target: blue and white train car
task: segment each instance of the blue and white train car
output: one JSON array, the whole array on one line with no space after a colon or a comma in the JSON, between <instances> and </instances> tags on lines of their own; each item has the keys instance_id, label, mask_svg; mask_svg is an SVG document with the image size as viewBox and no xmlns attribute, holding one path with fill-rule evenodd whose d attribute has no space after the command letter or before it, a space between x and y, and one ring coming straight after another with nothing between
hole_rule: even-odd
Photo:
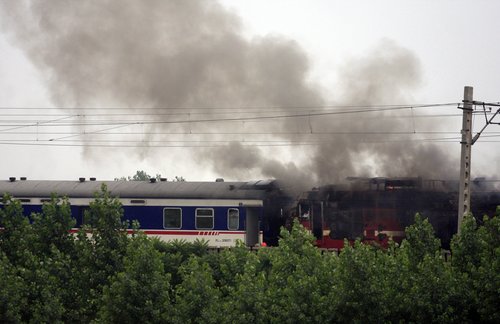
<instances>
[{"instance_id":1,"label":"blue and white train car","mask_svg":"<svg viewBox=\"0 0 500 324\"><path fill-rule=\"evenodd\" d=\"M68 197L71 207L72 214L78 226L82 225L84 212L94 198L94 194L99 191L104 182L112 196L118 198L123 206L125 220L139 220L140 227L147 235L156 236L165 241L177 239L192 241L196 239L205 239L211 247L223 247L234 246L239 239L248 246L254 246L262 243L262 230L260 226L270 194L275 188L272 181L238 182L178 182L156 181L100 181L80 179L76 181L36 181L11 178L7 181L0 181L0 193L7 193L20 200L27 215L33 212L39 212L44 202L49 201L53 192L61 197Z\"/></svg>"}]
</instances>

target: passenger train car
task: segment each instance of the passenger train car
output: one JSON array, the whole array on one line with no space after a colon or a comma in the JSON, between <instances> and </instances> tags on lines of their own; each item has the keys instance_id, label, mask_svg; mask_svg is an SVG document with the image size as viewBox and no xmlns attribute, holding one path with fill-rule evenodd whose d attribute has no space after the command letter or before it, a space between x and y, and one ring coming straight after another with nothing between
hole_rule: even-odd
<instances>
[{"instance_id":1,"label":"passenger train car","mask_svg":"<svg viewBox=\"0 0 500 324\"><path fill-rule=\"evenodd\" d=\"M280 215L273 198L282 196L274 181L236 182L225 182L220 179L216 182L188 182L146 181L98 181L81 178L77 181L36 181L11 178L7 181L0 181L0 193L8 193L21 201L26 215L41 211L43 202L48 201L53 193L60 197L68 197L72 214L79 227L84 222L83 215L90 202L94 200L94 194L99 191L104 182L112 197L117 197L123 206L125 220L139 222L141 228L147 235L156 236L165 241L177 239L188 241L204 238L210 247L223 247L234 246L238 240L249 246L255 246L263 243L263 232L274 234L277 230L272 228L269 220L274 218L274 214Z\"/></svg>"}]
</instances>

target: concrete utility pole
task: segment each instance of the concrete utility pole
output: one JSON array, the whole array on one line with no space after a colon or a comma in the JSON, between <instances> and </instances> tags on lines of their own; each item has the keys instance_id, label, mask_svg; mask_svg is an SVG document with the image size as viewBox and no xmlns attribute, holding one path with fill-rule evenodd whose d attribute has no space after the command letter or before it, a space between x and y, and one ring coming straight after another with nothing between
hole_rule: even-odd
<instances>
[{"instance_id":1,"label":"concrete utility pole","mask_svg":"<svg viewBox=\"0 0 500 324\"><path fill-rule=\"evenodd\" d=\"M462 136L461 145L460 181L459 192L458 219L458 233L460 233L460 229L464 214L470 213L470 181L471 159L472 133L472 123L473 101L473 87L467 86L464 89L463 109L463 124L461 132Z\"/></svg>"}]
</instances>

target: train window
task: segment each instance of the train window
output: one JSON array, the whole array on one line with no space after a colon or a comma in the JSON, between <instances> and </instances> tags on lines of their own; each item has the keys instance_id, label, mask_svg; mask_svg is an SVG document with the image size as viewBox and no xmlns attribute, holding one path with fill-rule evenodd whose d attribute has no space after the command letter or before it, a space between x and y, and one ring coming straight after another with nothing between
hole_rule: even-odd
<instances>
[{"instance_id":1,"label":"train window","mask_svg":"<svg viewBox=\"0 0 500 324\"><path fill-rule=\"evenodd\" d=\"M180 229L182 226L182 212L181 208L164 208L163 213L163 227L166 229Z\"/></svg>"},{"instance_id":2,"label":"train window","mask_svg":"<svg viewBox=\"0 0 500 324\"><path fill-rule=\"evenodd\" d=\"M213 229L214 225L214 210L211 208L197 208L196 211L196 229Z\"/></svg>"},{"instance_id":3,"label":"train window","mask_svg":"<svg viewBox=\"0 0 500 324\"><path fill-rule=\"evenodd\" d=\"M79 220L81 221L81 225L91 224L92 223L90 217L91 219L90 211L90 207L86 206L82 206L81 208L80 206L80 216Z\"/></svg>"},{"instance_id":4,"label":"train window","mask_svg":"<svg viewBox=\"0 0 500 324\"><path fill-rule=\"evenodd\" d=\"M299 208L299 214L301 219L305 220L309 220L310 216L310 208L309 204L301 202L298 206Z\"/></svg>"},{"instance_id":5,"label":"train window","mask_svg":"<svg viewBox=\"0 0 500 324\"><path fill-rule=\"evenodd\" d=\"M231 230L238 230L239 226L239 210L235 208L229 208L228 211L228 229Z\"/></svg>"}]
</instances>

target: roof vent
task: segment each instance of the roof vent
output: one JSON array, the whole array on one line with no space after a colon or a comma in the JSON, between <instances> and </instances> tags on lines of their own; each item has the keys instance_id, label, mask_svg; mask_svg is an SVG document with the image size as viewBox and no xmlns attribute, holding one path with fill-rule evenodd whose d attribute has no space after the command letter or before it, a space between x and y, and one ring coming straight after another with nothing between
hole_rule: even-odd
<instances>
[{"instance_id":1,"label":"roof vent","mask_svg":"<svg viewBox=\"0 0 500 324\"><path fill-rule=\"evenodd\" d=\"M20 177L21 182L22 181L26 181L27 179L27 177Z\"/></svg>"},{"instance_id":2,"label":"roof vent","mask_svg":"<svg viewBox=\"0 0 500 324\"><path fill-rule=\"evenodd\" d=\"M167 180L167 178L160 178L161 183L162 182L166 182Z\"/></svg>"},{"instance_id":3,"label":"roof vent","mask_svg":"<svg viewBox=\"0 0 500 324\"><path fill-rule=\"evenodd\" d=\"M150 183L155 183L156 182L156 178L150 178L149 181L150 179Z\"/></svg>"},{"instance_id":4,"label":"roof vent","mask_svg":"<svg viewBox=\"0 0 500 324\"><path fill-rule=\"evenodd\" d=\"M214 181L219 182L224 182L224 179L222 178L218 178Z\"/></svg>"},{"instance_id":5,"label":"roof vent","mask_svg":"<svg viewBox=\"0 0 500 324\"><path fill-rule=\"evenodd\" d=\"M15 182L16 181L16 177L9 177L9 181L11 182Z\"/></svg>"},{"instance_id":6,"label":"roof vent","mask_svg":"<svg viewBox=\"0 0 500 324\"><path fill-rule=\"evenodd\" d=\"M85 178L84 177L80 177L79 180L79 182L85 182Z\"/></svg>"},{"instance_id":7,"label":"roof vent","mask_svg":"<svg viewBox=\"0 0 500 324\"><path fill-rule=\"evenodd\" d=\"M90 181L96 181L96 178L94 177L89 178Z\"/></svg>"}]
</instances>

